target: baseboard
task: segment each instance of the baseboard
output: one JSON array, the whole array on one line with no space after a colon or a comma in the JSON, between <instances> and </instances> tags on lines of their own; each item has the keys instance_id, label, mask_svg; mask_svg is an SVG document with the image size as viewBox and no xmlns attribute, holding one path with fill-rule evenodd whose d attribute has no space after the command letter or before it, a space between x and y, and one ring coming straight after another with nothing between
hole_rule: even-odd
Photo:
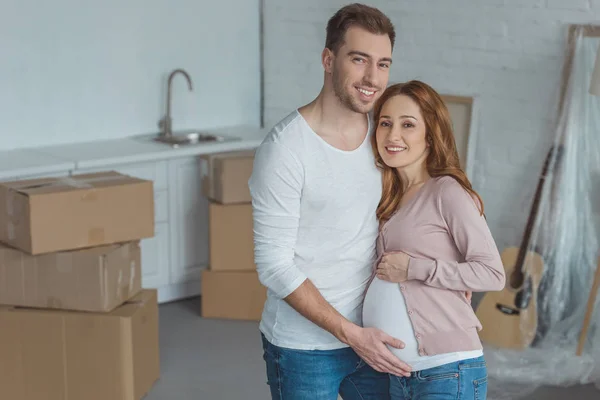
<instances>
[{"instance_id":1,"label":"baseboard","mask_svg":"<svg viewBox=\"0 0 600 400\"><path fill-rule=\"evenodd\" d=\"M186 298L193 297L200 295L201 289L201 285L199 280L177 284L167 285L158 288L158 303L164 303L181 300Z\"/></svg>"}]
</instances>

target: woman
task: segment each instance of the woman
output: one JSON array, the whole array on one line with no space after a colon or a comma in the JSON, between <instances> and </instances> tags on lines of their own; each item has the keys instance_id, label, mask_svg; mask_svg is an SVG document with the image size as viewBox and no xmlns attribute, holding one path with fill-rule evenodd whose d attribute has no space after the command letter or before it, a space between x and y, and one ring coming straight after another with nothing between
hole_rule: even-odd
<instances>
[{"instance_id":1,"label":"woman","mask_svg":"<svg viewBox=\"0 0 600 400\"><path fill-rule=\"evenodd\" d=\"M383 194L377 210L380 227L375 275L367 291L363 308L364 325L378 328L406 343L403 349L390 348L398 357L413 367L410 377L390 376L391 399L485 399L487 391L487 372L478 331L482 328L466 296L466 292L500 290L504 287L505 277L499 253L485 220L482 200L472 187L460 165L448 111L441 98L430 86L418 81L390 86L375 105L374 118L377 128L372 143L377 163L383 174Z\"/></svg>"}]
</instances>

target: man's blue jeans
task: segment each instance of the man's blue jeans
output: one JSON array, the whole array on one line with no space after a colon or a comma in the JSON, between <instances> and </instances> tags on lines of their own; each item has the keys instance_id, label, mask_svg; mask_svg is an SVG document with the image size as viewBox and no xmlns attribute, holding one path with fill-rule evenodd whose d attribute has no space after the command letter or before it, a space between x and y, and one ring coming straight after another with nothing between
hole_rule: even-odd
<instances>
[{"instance_id":1,"label":"man's blue jeans","mask_svg":"<svg viewBox=\"0 0 600 400\"><path fill-rule=\"evenodd\" d=\"M391 376L390 389L392 400L418 400L422 399L431 400L485 400L487 395L487 370L485 361L483 357L479 357L447 364L437 367L411 373L411 377L403 377Z\"/></svg>"},{"instance_id":2,"label":"man's blue jeans","mask_svg":"<svg viewBox=\"0 0 600 400\"><path fill-rule=\"evenodd\" d=\"M297 350L278 347L271 344L261 334L264 352L263 358L266 362L267 378L273 400L337 400L338 393L346 400L389 400L389 378L387 374L377 372L367 364L350 348L346 348L331 350Z\"/></svg>"}]
</instances>

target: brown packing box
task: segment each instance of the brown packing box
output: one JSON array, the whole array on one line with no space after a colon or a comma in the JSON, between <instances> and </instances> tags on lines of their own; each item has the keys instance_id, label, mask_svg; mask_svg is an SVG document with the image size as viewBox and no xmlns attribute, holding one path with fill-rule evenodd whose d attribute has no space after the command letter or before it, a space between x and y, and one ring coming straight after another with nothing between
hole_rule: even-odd
<instances>
[{"instance_id":1,"label":"brown packing box","mask_svg":"<svg viewBox=\"0 0 600 400\"><path fill-rule=\"evenodd\" d=\"M0 241L30 253L37 254L90 247L147 238L154 236L154 202L152 181L139 179L111 171L99 173L0 183Z\"/></svg>"},{"instance_id":2,"label":"brown packing box","mask_svg":"<svg viewBox=\"0 0 600 400\"><path fill-rule=\"evenodd\" d=\"M128 302L109 313L92 313L0 307L0 399L23 400L139 400L149 391L160 375L159 362L158 317L156 290L144 290Z\"/></svg>"},{"instance_id":3,"label":"brown packing box","mask_svg":"<svg viewBox=\"0 0 600 400\"><path fill-rule=\"evenodd\" d=\"M211 270L218 271L252 271L256 269L254 261L253 226L252 213L252 208L251 204L231 204L225 205L213 202L209 204L209 262Z\"/></svg>"},{"instance_id":4,"label":"brown packing box","mask_svg":"<svg viewBox=\"0 0 600 400\"><path fill-rule=\"evenodd\" d=\"M141 290L141 259L139 241L110 245L72 251L33 255L0 244L0 304L29 307L104 312L112 310L136 294Z\"/></svg>"},{"instance_id":5,"label":"brown packing box","mask_svg":"<svg viewBox=\"0 0 600 400\"><path fill-rule=\"evenodd\" d=\"M208 173L204 178L202 183L204 196L211 200L224 204L244 203L251 202L250 191L249 193L248 182L252 173L254 157L254 150L245 151L221 153L212 154L203 156L203 159L207 161L208 167Z\"/></svg>"},{"instance_id":6,"label":"brown packing box","mask_svg":"<svg viewBox=\"0 0 600 400\"><path fill-rule=\"evenodd\" d=\"M235 272L203 270L201 281L201 313L203 317L210 318L244 320L260 321L262 312L266 299L266 288L260 283L256 272L246 271Z\"/></svg>"}]
</instances>

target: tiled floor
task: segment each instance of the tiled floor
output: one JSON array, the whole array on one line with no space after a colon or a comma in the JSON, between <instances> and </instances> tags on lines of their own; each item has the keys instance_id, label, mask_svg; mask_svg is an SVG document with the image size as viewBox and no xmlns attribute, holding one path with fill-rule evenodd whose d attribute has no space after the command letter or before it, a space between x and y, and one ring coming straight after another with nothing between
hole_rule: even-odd
<instances>
[{"instance_id":1,"label":"tiled floor","mask_svg":"<svg viewBox=\"0 0 600 400\"><path fill-rule=\"evenodd\" d=\"M162 305L160 309L161 378L144 400L270 400L269 394L265 379L265 374L257 323L249 322L225 321L204 319L199 316L199 297L188 300ZM600 400L600 392L593 385L568 388L543 388L522 400Z\"/></svg>"}]
</instances>

